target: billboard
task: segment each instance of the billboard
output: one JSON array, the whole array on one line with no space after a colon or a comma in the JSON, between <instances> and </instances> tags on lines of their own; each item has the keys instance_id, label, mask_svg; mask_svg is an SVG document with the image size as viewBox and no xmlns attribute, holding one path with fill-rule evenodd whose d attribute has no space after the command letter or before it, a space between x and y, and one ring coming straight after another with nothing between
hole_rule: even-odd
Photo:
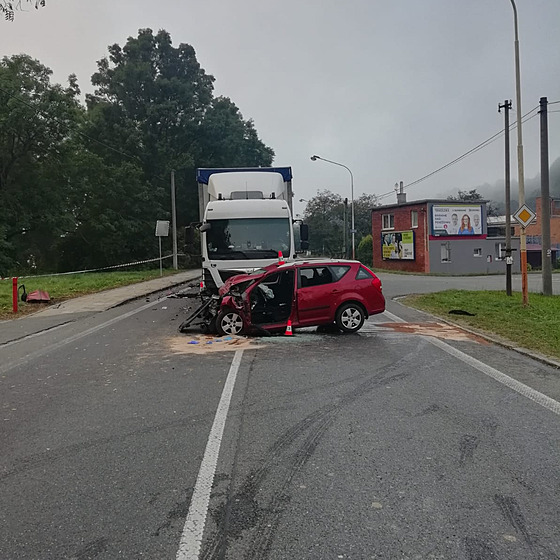
<instances>
[{"instance_id":1,"label":"billboard","mask_svg":"<svg viewBox=\"0 0 560 560\"><path fill-rule=\"evenodd\" d=\"M395 232L387 232L381 234L382 250L382 258L385 260L414 260L414 234L412 230L411 231Z\"/></svg>"},{"instance_id":2,"label":"billboard","mask_svg":"<svg viewBox=\"0 0 560 560\"><path fill-rule=\"evenodd\" d=\"M461 235L480 235L483 233L482 222L482 209L481 205L450 204L448 205L432 205L432 231L434 236Z\"/></svg>"}]
</instances>

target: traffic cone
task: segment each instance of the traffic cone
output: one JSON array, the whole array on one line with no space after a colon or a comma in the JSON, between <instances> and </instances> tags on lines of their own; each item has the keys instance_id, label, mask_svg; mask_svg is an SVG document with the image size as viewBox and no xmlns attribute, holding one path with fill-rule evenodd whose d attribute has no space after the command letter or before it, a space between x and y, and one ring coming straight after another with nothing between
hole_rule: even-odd
<instances>
[{"instance_id":1,"label":"traffic cone","mask_svg":"<svg viewBox=\"0 0 560 560\"><path fill-rule=\"evenodd\" d=\"M285 261L283 255L281 251L279 251L278 254L278 265L286 264L285 263Z\"/></svg>"},{"instance_id":2,"label":"traffic cone","mask_svg":"<svg viewBox=\"0 0 560 560\"><path fill-rule=\"evenodd\" d=\"M286 330L284 334L286 335L284 336L293 336L292 328L292 324L291 320L288 320Z\"/></svg>"}]
</instances>

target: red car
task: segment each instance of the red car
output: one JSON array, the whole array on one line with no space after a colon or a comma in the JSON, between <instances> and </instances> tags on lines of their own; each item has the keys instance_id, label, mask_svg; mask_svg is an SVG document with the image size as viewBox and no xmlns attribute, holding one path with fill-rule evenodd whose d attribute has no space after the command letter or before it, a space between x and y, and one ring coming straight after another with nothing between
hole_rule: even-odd
<instances>
[{"instance_id":1,"label":"red car","mask_svg":"<svg viewBox=\"0 0 560 560\"><path fill-rule=\"evenodd\" d=\"M368 316L385 311L385 303L380 279L370 270L358 261L325 259L301 261L283 264L275 264L248 274L237 275L227 280L220 290L221 302L215 325L220 335L233 335L255 331L280 331L285 329L290 319L293 328L335 324L343 332L352 333L359 330Z\"/></svg>"}]
</instances>

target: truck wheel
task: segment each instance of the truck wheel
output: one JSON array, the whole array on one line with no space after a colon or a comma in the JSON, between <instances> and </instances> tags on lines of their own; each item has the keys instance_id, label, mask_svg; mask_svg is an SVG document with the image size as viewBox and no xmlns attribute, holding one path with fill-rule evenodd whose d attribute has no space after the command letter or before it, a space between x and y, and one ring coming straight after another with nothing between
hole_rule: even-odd
<instances>
[{"instance_id":1,"label":"truck wheel","mask_svg":"<svg viewBox=\"0 0 560 560\"><path fill-rule=\"evenodd\" d=\"M339 308L336 314L336 323L340 330L347 333L352 333L358 331L363 326L365 319L365 313L363 309L359 304L353 303L346 303Z\"/></svg>"},{"instance_id":2,"label":"truck wheel","mask_svg":"<svg viewBox=\"0 0 560 560\"><path fill-rule=\"evenodd\" d=\"M243 318L236 312L232 310L223 310L218 315L216 319L216 328L219 335L236 335L241 334L244 328Z\"/></svg>"}]
</instances>

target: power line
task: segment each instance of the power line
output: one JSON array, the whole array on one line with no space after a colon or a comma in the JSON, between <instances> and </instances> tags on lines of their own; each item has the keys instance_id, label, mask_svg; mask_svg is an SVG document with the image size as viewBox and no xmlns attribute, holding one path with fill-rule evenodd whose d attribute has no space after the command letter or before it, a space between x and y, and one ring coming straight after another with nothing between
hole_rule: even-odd
<instances>
[{"instance_id":1,"label":"power line","mask_svg":"<svg viewBox=\"0 0 560 560\"><path fill-rule=\"evenodd\" d=\"M448 163L420 178L404 186L404 188L408 188L421 182L457 163L467 157L491 144L504 135L504 131L501 130L476 146ZM528 116L540 107L536 106L522 117L522 124L538 115L538 112L528 118ZM382 194L377 197L379 200L394 194L394 190ZM517 125L516 121L510 125L509 131L513 130Z\"/></svg>"}]
</instances>

